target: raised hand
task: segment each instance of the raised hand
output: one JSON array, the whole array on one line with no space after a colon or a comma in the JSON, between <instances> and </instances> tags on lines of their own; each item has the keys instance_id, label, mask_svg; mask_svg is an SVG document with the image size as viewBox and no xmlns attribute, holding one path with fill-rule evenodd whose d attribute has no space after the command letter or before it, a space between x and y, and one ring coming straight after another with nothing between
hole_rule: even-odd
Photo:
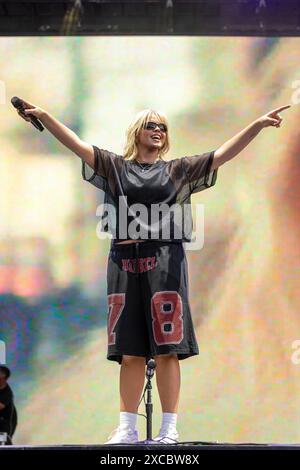
<instances>
[{"instance_id":1,"label":"raised hand","mask_svg":"<svg viewBox=\"0 0 300 470\"><path fill-rule=\"evenodd\" d=\"M41 118L45 112L43 109L38 107L33 104L22 99L22 101L24 105L25 108L24 111L17 110L18 114L24 119L27 121L30 121L30 119L27 115L27 114L31 114L38 118Z\"/></svg>"},{"instance_id":2,"label":"raised hand","mask_svg":"<svg viewBox=\"0 0 300 470\"><path fill-rule=\"evenodd\" d=\"M281 115L278 113L280 112L291 107L291 105L286 105L275 109L257 119L261 123L262 127L266 127L273 126L279 128L283 119Z\"/></svg>"}]
</instances>

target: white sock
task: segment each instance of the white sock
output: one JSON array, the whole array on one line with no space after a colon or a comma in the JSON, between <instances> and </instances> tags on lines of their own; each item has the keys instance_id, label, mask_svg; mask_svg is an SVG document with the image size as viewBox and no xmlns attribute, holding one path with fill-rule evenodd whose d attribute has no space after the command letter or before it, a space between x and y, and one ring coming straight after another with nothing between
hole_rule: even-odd
<instances>
[{"instance_id":1,"label":"white sock","mask_svg":"<svg viewBox=\"0 0 300 470\"><path fill-rule=\"evenodd\" d=\"M137 413L125 412L120 412L120 427L129 427L133 430L135 430L137 418Z\"/></svg>"},{"instance_id":2,"label":"white sock","mask_svg":"<svg viewBox=\"0 0 300 470\"><path fill-rule=\"evenodd\" d=\"M163 412L161 428L160 427L160 432L164 432L174 429L172 430L176 430L177 418L177 413L175 413Z\"/></svg>"}]
</instances>

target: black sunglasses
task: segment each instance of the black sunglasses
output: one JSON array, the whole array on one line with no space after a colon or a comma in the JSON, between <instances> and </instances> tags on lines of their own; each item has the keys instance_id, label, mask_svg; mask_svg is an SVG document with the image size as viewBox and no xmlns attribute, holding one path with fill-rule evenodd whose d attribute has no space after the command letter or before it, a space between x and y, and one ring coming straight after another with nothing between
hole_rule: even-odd
<instances>
[{"instance_id":1,"label":"black sunglasses","mask_svg":"<svg viewBox=\"0 0 300 470\"><path fill-rule=\"evenodd\" d=\"M165 133L167 132L167 126L165 124L161 123L157 123L150 121L145 125L144 124L144 129L151 130L153 130L158 126L161 131Z\"/></svg>"}]
</instances>

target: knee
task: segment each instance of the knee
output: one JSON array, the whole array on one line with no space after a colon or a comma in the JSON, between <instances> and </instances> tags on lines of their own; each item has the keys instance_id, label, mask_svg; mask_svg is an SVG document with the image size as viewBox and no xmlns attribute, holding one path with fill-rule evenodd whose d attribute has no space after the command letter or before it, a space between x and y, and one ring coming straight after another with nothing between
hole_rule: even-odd
<instances>
[{"instance_id":1,"label":"knee","mask_svg":"<svg viewBox=\"0 0 300 470\"><path fill-rule=\"evenodd\" d=\"M123 355L122 358L122 362L121 360L122 365L129 366L134 366L143 364L145 367L145 357L141 356L135 356L127 355Z\"/></svg>"},{"instance_id":2,"label":"knee","mask_svg":"<svg viewBox=\"0 0 300 470\"><path fill-rule=\"evenodd\" d=\"M166 354L158 355L154 356L155 361L158 363L169 361L173 359L178 359L177 353L169 353L171 354Z\"/></svg>"}]
</instances>

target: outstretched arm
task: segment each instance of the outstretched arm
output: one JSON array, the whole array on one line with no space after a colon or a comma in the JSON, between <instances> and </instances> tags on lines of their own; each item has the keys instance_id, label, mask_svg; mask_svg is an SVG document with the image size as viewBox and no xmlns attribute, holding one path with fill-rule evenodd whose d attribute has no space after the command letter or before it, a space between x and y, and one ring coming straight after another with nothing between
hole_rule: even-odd
<instances>
[{"instance_id":1,"label":"outstretched arm","mask_svg":"<svg viewBox=\"0 0 300 470\"><path fill-rule=\"evenodd\" d=\"M52 134L58 140L65 146L87 163L88 163L90 167L94 169L94 153L92 145L81 140L74 131L70 129L45 110L34 105L22 99L26 108L23 115L19 110L18 114L28 122L30 118L25 115L29 113L37 117Z\"/></svg>"},{"instance_id":2,"label":"outstretched arm","mask_svg":"<svg viewBox=\"0 0 300 470\"><path fill-rule=\"evenodd\" d=\"M279 128L283 118L279 113L279 112L290 107L292 105L287 105L275 109L257 119L250 124L244 129L232 138L227 141L216 150L214 156L214 160L211 169L215 169L233 158L243 150L258 134L264 127L274 126Z\"/></svg>"}]
</instances>

